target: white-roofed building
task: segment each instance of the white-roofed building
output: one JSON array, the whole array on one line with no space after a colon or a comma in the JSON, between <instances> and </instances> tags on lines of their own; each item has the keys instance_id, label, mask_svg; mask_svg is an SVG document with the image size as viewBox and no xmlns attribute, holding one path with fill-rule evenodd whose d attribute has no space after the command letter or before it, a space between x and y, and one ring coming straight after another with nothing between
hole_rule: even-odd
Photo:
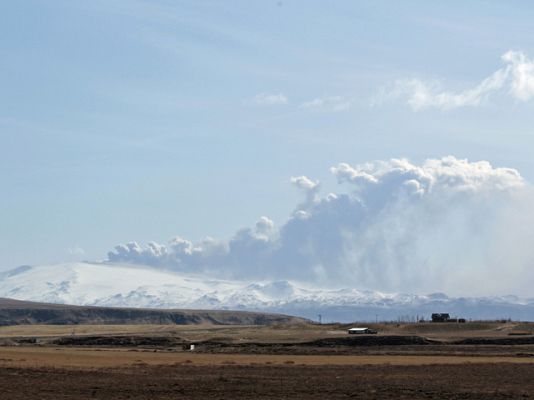
<instances>
[{"instance_id":1,"label":"white-roofed building","mask_svg":"<svg viewBox=\"0 0 534 400\"><path fill-rule=\"evenodd\" d=\"M364 327L356 327L348 329L348 333L351 334L375 334L378 332L375 330L370 328Z\"/></svg>"}]
</instances>

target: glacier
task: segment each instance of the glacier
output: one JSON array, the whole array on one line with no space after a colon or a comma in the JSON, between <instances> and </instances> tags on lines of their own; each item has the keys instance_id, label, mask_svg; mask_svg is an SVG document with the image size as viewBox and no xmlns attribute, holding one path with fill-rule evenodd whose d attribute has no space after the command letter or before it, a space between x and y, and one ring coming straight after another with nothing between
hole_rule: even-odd
<instances>
[{"instance_id":1,"label":"glacier","mask_svg":"<svg viewBox=\"0 0 534 400\"><path fill-rule=\"evenodd\" d=\"M214 279L202 275L186 274L145 266L100 262L79 262L53 265L23 266L0 273L0 297L39 302L96 306L181 309L226 309L277 312L314 319L320 314L323 322L330 322L412 320L418 318L429 318L432 312L447 312L454 316L472 319L497 319L534 320L534 299L525 299L514 296L470 297L450 297L443 293L423 294L390 293L352 288L324 288L314 287L295 281L284 280L259 282L255 281Z\"/></svg>"}]
</instances>

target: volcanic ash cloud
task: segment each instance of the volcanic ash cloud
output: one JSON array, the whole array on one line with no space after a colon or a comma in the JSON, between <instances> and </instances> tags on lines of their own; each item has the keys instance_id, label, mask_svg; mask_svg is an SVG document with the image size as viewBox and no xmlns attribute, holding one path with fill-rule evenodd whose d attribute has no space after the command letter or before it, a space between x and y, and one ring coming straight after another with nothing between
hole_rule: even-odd
<instances>
[{"instance_id":1,"label":"volcanic ash cloud","mask_svg":"<svg viewBox=\"0 0 534 400\"><path fill-rule=\"evenodd\" d=\"M254 227L241 229L229 240L207 239L196 244L180 237L173 238L165 245L152 242L144 246L133 243L118 246L108 255L109 261L135 263L225 278L252 279L289 279L323 286L426 293L441 290L456 295L476 295L509 293L528 294L528 281L533 279L534 251L530 241L534 236L534 219L531 209L532 189L515 169L496 168L486 161L473 162L449 156L439 159L430 159L418 166L403 158L357 165L342 163L330 169L340 185L340 192L321 195L319 182L304 176L292 178L291 183L304 194L304 198L284 224L278 227L267 217L261 217Z\"/></svg>"}]
</instances>

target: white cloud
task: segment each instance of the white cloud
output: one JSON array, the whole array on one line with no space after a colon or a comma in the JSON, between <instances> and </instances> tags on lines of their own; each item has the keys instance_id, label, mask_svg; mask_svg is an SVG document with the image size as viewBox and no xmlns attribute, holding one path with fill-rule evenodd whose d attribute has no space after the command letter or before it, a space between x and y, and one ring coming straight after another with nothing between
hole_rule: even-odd
<instances>
[{"instance_id":1,"label":"white cloud","mask_svg":"<svg viewBox=\"0 0 534 400\"><path fill-rule=\"evenodd\" d=\"M512 79L510 87L510 92L517 98L523 101L529 101L534 95L534 62L531 60L522 52L509 51L502 56L502 59L512 65L511 71Z\"/></svg>"},{"instance_id":2,"label":"white cloud","mask_svg":"<svg viewBox=\"0 0 534 400\"><path fill-rule=\"evenodd\" d=\"M343 163L331 168L331 172L336 176L341 183L346 182L358 185L367 184L369 189L374 186L368 184L382 184L386 181L393 179L402 180L403 185L415 186L426 193L430 193L434 187L457 191L480 191L486 188L493 190L506 190L517 187L521 187L525 184L517 170L508 168L493 168L489 162L485 161L473 162L463 159L458 159L452 156L448 156L440 159L429 159L420 166L412 164L406 159L393 159L389 161L381 161L355 166Z\"/></svg>"},{"instance_id":3,"label":"white cloud","mask_svg":"<svg viewBox=\"0 0 534 400\"><path fill-rule=\"evenodd\" d=\"M317 198L320 187L320 181L315 181L311 179L306 176L300 176L298 177L292 177L290 180L291 184L305 193L306 197L305 205L317 201L318 197Z\"/></svg>"},{"instance_id":4,"label":"white cloud","mask_svg":"<svg viewBox=\"0 0 534 400\"><path fill-rule=\"evenodd\" d=\"M473 107L478 106L482 103L491 95L496 92L505 90L508 94L521 101L529 101L534 95L534 61L528 58L525 53L518 51L509 51L500 57L505 65L473 87L459 92L453 92L441 89L441 85L435 82L425 82L415 78L398 80L388 87L382 88L374 100L374 105L397 99L404 101L415 111L431 108L446 110L469 106Z\"/></svg>"},{"instance_id":5,"label":"white cloud","mask_svg":"<svg viewBox=\"0 0 534 400\"><path fill-rule=\"evenodd\" d=\"M309 178L306 176L300 176L298 177L292 177L290 180L291 183L300 189L307 190L313 190L317 189L319 185L319 181L314 181Z\"/></svg>"},{"instance_id":6,"label":"white cloud","mask_svg":"<svg viewBox=\"0 0 534 400\"><path fill-rule=\"evenodd\" d=\"M340 112L348 110L352 105L352 100L341 96L328 96L324 97L318 97L300 104L298 108L306 110L317 110L329 112ZM264 106L289 105L290 103L288 97L282 93L260 93L253 97L250 103L257 106Z\"/></svg>"},{"instance_id":7,"label":"white cloud","mask_svg":"<svg viewBox=\"0 0 534 400\"><path fill-rule=\"evenodd\" d=\"M288 98L282 93L273 94L263 93L259 93L252 99L252 103L256 105L284 105L289 103Z\"/></svg>"},{"instance_id":8,"label":"white cloud","mask_svg":"<svg viewBox=\"0 0 534 400\"><path fill-rule=\"evenodd\" d=\"M529 283L534 279L534 249L529 242L534 235L534 214L531 209L532 189L515 169L494 167L487 161L472 162L450 156L415 164L403 158L357 165L342 163L330 169L338 181L350 188L350 192L330 193L322 198L319 194L320 183L304 176L292 178L290 182L305 193L306 201L298 205L288 220L277 229L268 217L261 217L254 227L241 229L231 239L218 241L209 238L196 244L181 238L175 238L167 245L150 244L143 247L135 243L117 246L109 255L109 261L137 263L207 274L215 277L248 279L293 279L316 284L380 290L421 292L444 291L454 294L471 294L530 293ZM484 276L484 285L472 286Z\"/></svg>"},{"instance_id":9,"label":"white cloud","mask_svg":"<svg viewBox=\"0 0 534 400\"><path fill-rule=\"evenodd\" d=\"M326 97L319 97L301 104L299 108L306 109L316 109L335 112L339 112L348 110L352 105L352 100L348 99L341 96L328 96Z\"/></svg>"},{"instance_id":10,"label":"white cloud","mask_svg":"<svg viewBox=\"0 0 534 400\"><path fill-rule=\"evenodd\" d=\"M330 167L330 172L339 178L337 179L341 182L345 181L352 182L359 180L365 181L371 183L376 183L377 179L373 175L368 173L366 170L370 168L364 167L355 168L346 163L341 163L336 167Z\"/></svg>"},{"instance_id":11,"label":"white cloud","mask_svg":"<svg viewBox=\"0 0 534 400\"><path fill-rule=\"evenodd\" d=\"M268 235L273 231L274 227L274 222L270 219L267 217L263 216L257 221L256 226L256 232L261 235Z\"/></svg>"}]
</instances>

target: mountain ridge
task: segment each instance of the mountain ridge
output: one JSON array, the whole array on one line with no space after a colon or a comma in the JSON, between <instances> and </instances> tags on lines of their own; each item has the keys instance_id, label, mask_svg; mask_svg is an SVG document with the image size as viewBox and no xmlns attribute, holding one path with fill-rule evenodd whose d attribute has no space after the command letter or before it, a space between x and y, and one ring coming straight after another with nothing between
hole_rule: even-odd
<instances>
[{"instance_id":1,"label":"mountain ridge","mask_svg":"<svg viewBox=\"0 0 534 400\"><path fill-rule=\"evenodd\" d=\"M442 293L423 295L382 292L349 288L332 289L314 288L298 282L284 280L257 282L230 280L184 274L147 267L118 264L81 262L39 266L22 266L0 274L0 297L56 304L69 304L83 306L99 306L124 308L226 310L248 311L289 314L314 320L321 313L324 321L386 320L427 317L434 312L448 312L454 315L472 319L497 318L509 318L534 321L534 300L510 296L478 297L450 297Z\"/></svg>"}]
</instances>

